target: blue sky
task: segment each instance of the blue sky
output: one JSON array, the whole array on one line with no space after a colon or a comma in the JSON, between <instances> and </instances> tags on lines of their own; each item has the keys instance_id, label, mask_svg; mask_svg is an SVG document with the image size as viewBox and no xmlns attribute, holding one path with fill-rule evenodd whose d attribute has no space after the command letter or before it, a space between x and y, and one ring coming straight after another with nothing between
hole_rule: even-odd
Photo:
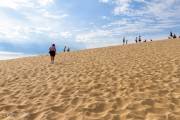
<instances>
[{"instance_id":1,"label":"blue sky","mask_svg":"<svg viewBox=\"0 0 180 120\"><path fill-rule=\"evenodd\" d=\"M56 43L59 52L61 51L64 45L68 45L74 50L107 46L121 44L124 35L132 43L137 35L141 34L144 39L159 39L167 37L170 31L172 31L179 35L180 33L180 0L108 0L0 0L0 56L7 54L15 53L24 55L29 54L42 54L47 53L48 48L51 43Z\"/></svg>"}]
</instances>

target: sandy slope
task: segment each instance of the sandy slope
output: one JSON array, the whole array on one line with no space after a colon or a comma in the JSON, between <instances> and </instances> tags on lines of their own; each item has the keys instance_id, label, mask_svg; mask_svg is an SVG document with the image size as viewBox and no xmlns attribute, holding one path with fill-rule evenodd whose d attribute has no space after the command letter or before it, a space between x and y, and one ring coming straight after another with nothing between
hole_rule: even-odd
<instances>
[{"instance_id":1,"label":"sandy slope","mask_svg":"<svg viewBox=\"0 0 180 120\"><path fill-rule=\"evenodd\" d=\"M57 55L57 60L55 65L49 64L49 57L45 56L20 59L0 62L0 120L180 120L180 39L176 40L170 40L145 43L134 45L110 47L106 48L88 50Z\"/></svg>"}]
</instances>

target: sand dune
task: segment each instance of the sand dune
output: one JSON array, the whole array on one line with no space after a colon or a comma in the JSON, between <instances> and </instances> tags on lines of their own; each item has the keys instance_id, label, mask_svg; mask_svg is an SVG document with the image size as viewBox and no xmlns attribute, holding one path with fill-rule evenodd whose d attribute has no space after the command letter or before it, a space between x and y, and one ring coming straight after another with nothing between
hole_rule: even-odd
<instances>
[{"instance_id":1,"label":"sand dune","mask_svg":"<svg viewBox=\"0 0 180 120\"><path fill-rule=\"evenodd\" d=\"M57 56L55 65L50 65L49 56L42 56L3 61L0 62L0 120L180 120L180 39L175 40L170 40L160 41L123 46L119 46L103 48L87 50L69 53L62 53Z\"/></svg>"}]
</instances>

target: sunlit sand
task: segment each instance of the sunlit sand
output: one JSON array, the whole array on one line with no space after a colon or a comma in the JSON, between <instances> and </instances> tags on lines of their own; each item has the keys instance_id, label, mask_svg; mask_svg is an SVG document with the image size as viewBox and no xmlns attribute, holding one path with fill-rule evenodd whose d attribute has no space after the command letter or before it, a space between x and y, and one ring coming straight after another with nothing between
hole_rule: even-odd
<instances>
[{"instance_id":1,"label":"sunlit sand","mask_svg":"<svg viewBox=\"0 0 180 120\"><path fill-rule=\"evenodd\" d=\"M49 56L22 58L14 60L0 61L0 120L180 120L180 39L168 40L144 43L110 47L66 53L61 53L56 56L55 64L51 65Z\"/></svg>"}]
</instances>

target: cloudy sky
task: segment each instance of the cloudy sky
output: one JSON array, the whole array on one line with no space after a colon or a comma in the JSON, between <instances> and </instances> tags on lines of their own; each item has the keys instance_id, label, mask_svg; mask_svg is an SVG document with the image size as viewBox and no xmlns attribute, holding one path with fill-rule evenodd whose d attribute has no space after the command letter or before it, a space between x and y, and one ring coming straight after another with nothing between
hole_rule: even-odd
<instances>
[{"instance_id":1,"label":"cloudy sky","mask_svg":"<svg viewBox=\"0 0 180 120\"><path fill-rule=\"evenodd\" d=\"M167 37L170 31L180 34L180 0L0 0L0 56L8 54L9 55L15 55L17 52L17 55L36 54L42 54L47 53L48 46L52 43L56 43L58 47L58 51L61 51L64 45L69 45L73 50L81 49L99 47L119 44L123 42L121 41L124 35L129 41L133 42L135 37L139 35L144 36L144 39L157 39Z\"/></svg>"}]
</instances>

